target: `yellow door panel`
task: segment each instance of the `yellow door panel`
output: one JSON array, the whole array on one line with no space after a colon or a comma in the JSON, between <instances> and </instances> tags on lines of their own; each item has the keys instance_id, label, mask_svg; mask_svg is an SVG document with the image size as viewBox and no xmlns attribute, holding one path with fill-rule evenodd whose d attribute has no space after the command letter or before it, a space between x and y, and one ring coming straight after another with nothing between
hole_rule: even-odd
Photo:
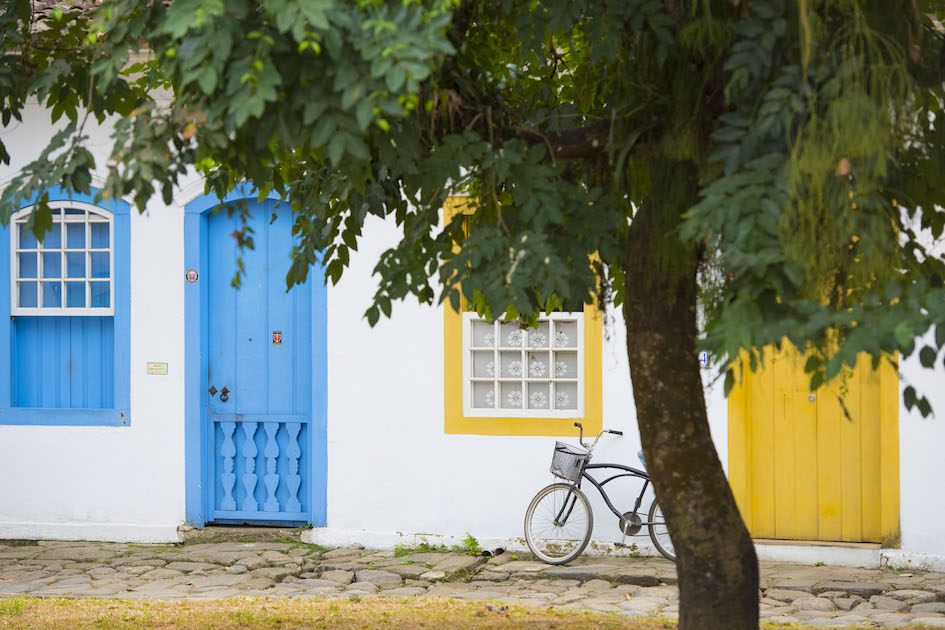
<instances>
[{"instance_id":1,"label":"yellow door panel","mask_svg":"<svg viewBox=\"0 0 945 630\"><path fill-rule=\"evenodd\" d=\"M773 491L775 523L774 528L774 538L798 538L796 524L798 515L795 510L797 471L796 455L797 451L795 425L799 418L794 375L795 369L793 358L790 353L783 352L773 357L774 390L775 394L774 407L774 442L772 447L774 464L774 487Z\"/></svg>"},{"instance_id":2,"label":"yellow door panel","mask_svg":"<svg viewBox=\"0 0 945 630\"><path fill-rule=\"evenodd\" d=\"M842 487L842 459L836 449L826 448L817 448L817 469L818 535L815 539L824 540L843 540L841 515L843 494ZM817 443L825 445L839 445L841 441L841 423L833 419L844 417L839 400L840 389L835 381L821 388L816 394L818 400L817 411Z\"/></svg>"},{"instance_id":3,"label":"yellow door panel","mask_svg":"<svg viewBox=\"0 0 945 630\"><path fill-rule=\"evenodd\" d=\"M885 360L878 370L871 369L869 358L863 355L856 368L814 392L809 392L809 380L803 369L805 358L786 342L780 352L767 348L763 368L752 374L745 363L742 381L729 396L729 470L733 491L751 534L757 538L859 542L888 542L898 537L898 373L892 361Z\"/></svg>"},{"instance_id":4,"label":"yellow door panel","mask_svg":"<svg viewBox=\"0 0 945 630\"><path fill-rule=\"evenodd\" d=\"M751 377L753 386L749 395L751 401L750 414L746 420L758 418L758 422L748 422L748 432L752 437L750 456L751 464L748 469L751 491L751 507L759 537L774 537L774 529L775 501L774 503L775 461L773 456L775 441L774 429L775 421L775 411L774 370L767 370Z\"/></svg>"}]
</instances>

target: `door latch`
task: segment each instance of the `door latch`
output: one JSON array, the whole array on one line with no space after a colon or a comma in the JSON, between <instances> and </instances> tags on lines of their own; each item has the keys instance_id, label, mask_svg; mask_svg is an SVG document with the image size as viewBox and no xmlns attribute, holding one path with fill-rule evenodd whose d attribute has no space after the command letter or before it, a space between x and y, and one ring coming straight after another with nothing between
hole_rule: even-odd
<instances>
[{"instance_id":1,"label":"door latch","mask_svg":"<svg viewBox=\"0 0 945 630\"><path fill-rule=\"evenodd\" d=\"M211 386L208 390L208 392L212 398L217 392L217 388L216 390L215 386Z\"/></svg>"},{"instance_id":2,"label":"door latch","mask_svg":"<svg viewBox=\"0 0 945 630\"><path fill-rule=\"evenodd\" d=\"M223 402L227 402L228 398L229 391L225 385L220 392L220 401Z\"/></svg>"}]
</instances>

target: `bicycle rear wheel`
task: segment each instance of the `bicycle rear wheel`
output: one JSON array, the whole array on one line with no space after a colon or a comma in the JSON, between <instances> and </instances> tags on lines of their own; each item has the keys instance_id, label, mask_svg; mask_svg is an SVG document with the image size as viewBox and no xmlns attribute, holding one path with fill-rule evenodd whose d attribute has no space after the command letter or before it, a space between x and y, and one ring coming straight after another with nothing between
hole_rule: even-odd
<instances>
[{"instance_id":1,"label":"bicycle rear wheel","mask_svg":"<svg viewBox=\"0 0 945 630\"><path fill-rule=\"evenodd\" d=\"M648 515L648 522L651 523L648 527L650 537L659 552L666 558L671 561L675 562L676 558L672 541L661 510L655 498L650 507ZM660 523L655 525L652 523Z\"/></svg>"},{"instance_id":2,"label":"bicycle rear wheel","mask_svg":"<svg viewBox=\"0 0 945 630\"><path fill-rule=\"evenodd\" d=\"M527 545L536 558L546 563L558 565L572 561L582 553L589 542L593 528L593 514L586 495L578 488L572 488L569 484L557 483L543 488L532 500L526 512L524 525ZM554 522L563 507L564 508L560 523Z\"/></svg>"}]
</instances>

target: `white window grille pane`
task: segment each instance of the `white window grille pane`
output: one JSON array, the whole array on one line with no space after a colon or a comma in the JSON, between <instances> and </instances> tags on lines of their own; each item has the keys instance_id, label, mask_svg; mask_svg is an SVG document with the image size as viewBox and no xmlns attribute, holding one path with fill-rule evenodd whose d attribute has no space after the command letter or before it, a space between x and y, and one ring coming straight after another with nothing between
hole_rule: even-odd
<instances>
[{"instance_id":1,"label":"white window grille pane","mask_svg":"<svg viewBox=\"0 0 945 630\"><path fill-rule=\"evenodd\" d=\"M22 252L18 254L19 278L27 278L34 279L38 277L37 258L37 254L34 252Z\"/></svg>"},{"instance_id":2,"label":"white window grille pane","mask_svg":"<svg viewBox=\"0 0 945 630\"><path fill-rule=\"evenodd\" d=\"M90 305L94 308L106 308L110 306L110 283L107 281L100 281L96 282L90 282L90 288L91 296Z\"/></svg>"},{"instance_id":3,"label":"white window grille pane","mask_svg":"<svg viewBox=\"0 0 945 630\"><path fill-rule=\"evenodd\" d=\"M499 407L506 409L523 409L523 395L521 383L500 383L500 394Z\"/></svg>"},{"instance_id":4,"label":"white window grille pane","mask_svg":"<svg viewBox=\"0 0 945 630\"><path fill-rule=\"evenodd\" d=\"M84 308L86 305L86 301L85 297L86 293L86 288L84 280L83 282L66 282L66 289L67 293L66 302L66 307L75 308Z\"/></svg>"},{"instance_id":5,"label":"white window grille pane","mask_svg":"<svg viewBox=\"0 0 945 630\"><path fill-rule=\"evenodd\" d=\"M529 409L548 409L550 406L550 385L547 383L528 383L528 396L527 403Z\"/></svg>"},{"instance_id":6,"label":"white window grille pane","mask_svg":"<svg viewBox=\"0 0 945 630\"><path fill-rule=\"evenodd\" d=\"M62 238L62 230L61 223L55 220L49 232L44 235L44 239L42 243L42 248L47 250L52 249L57 249L61 248Z\"/></svg>"},{"instance_id":7,"label":"white window grille pane","mask_svg":"<svg viewBox=\"0 0 945 630\"><path fill-rule=\"evenodd\" d=\"M496 406L496 400L494 388L494 383L490 382L487 383L477 382L473 384L473 407L481 409L494 409Z\"/></svg>"},{"instance_id":8,"label":"white window grille pane","mask_svg":"<svg viewBox=\"0 0 945 630\"><path fill-rule=\"evenodd\" d=\"M495 378L496 374L495 356L493 351L473 351L473 376L477 378Z\"/></svg>"},{"instance_id":9,"label":"white window grille pane","mask_svg":"<svg viewBox=\"0 0 945 630\"><path fill-rule=\"evenodd\" d=\"M500 360L501 364L500 373L501 377L506 378L519 378L523 376L523 368L521 353L516 351L504 351L500 353Z\"/></svg>"},{"instance_id":10,"label":"white window grille pane","mask_svg":"<svg viewBox=\"0 0 945 630\"><path fill-rule=\"evenodd\" d=\"M554 323L554 346L557 348L576 348L578 340L577 331L577 323L573 320L556 320Z\"/></svg>"},{"instance_id":11,"label":"white window grille pane","mask_svg":"<svg viewBox=\"0 0 945 630\"><path fill-rule=\"evenodd\" d=\"M109 278L110 266L109 264L110 256L109 252L92 252L90 255L90 278Z\"/></svg>"},{"instance_id":12,"label":"white window grille pane","mask_svg":"<svg viewBox=\"0 0 945 630\"><path fill-rule=\"evenodd\" d=\"M550 378L550 373L549 358L547 352L528 352L528 378Z\"/></svg>"},{"instance_id":13,"label":"white window grille pane","mask_svg":"<svg viewBox=\"0 0 945 630\"><path fill-rule=\"evenodd\" d=\"M90 223L91 249L107 249L110 247L109 236L109 224L103 222L101 223Z\"/></svg>"},{"instance_id":14,"label":"white window grille pane","mask_svg":"<svg viewBox=\"0 0 945 630\"><path fill-rule=\"evenodd\" d=\"M42 259L43 270L42 274L44 278L61 278L62 256L61 252L55 251L57 252L45 252L42 254L43 260Z\"/></svg>"},{"instance_id":15,"label":"white window grille pane","mask_svg":"<svg viewBox=\"0 0 945 630\"><path fill-rule=\"evenodd\" d=\"M527 339L527 346L530 348L546 348L549 344L550 327L548 321L541 321L536 329L528 329L526 333Z\"/></svg>"},{"instance_id":16,"label":"white window grille pane","mask_svg":"<svg viewBox=\"0 0 945 630\"><path fill-rule=\"evenodd\" d=\"M37 299L37 282L20 282L18 285L18 306L26 308L38 306Z\"/></svg>"},{"instance_id":17,"label":"white window grille pane","mask_svg":"<svg viewBox=\"0 0 945 630\"><path fill-rule=\"evenodd\" d=\"M504 323L500 325L500 342L502 347L509 347L518 348L522 346L524 334L518 323L513 322L511 323Z\"/></svg>"},{"instance_id":18,"label":"white window grille pane","mask_svg":"<svg viewBox=\"0 0 945 630\"><path fill-rule=\"evenodd\" d=\"M86 232L84 223L66 223L66 245L67 249L86 249Z\"/></svg>"},{"instance_id":19,"label":"white window grille pane","mask_svg":"<svg viewBox=\"0 0 945 630\"><path fill-rule=\"evenodd\" d=\"M67 253L66 256L67 278L86 278L86 254L83 252L77 252L75 253Z\"/></svg>"},{"instance_id":20,"label":"white window grille pane","mask_svg":"<svg viewBox=\"0 0 945 630\"><path fill-rule=\"evenodd\" d=\"M561 313L540 318L536 329L522 329L517 322L489 324L468 311L462 315L465 327L463 338L464 413L469 417L554 418L577 418L583 413L582 391L584 375L579 371L583 349L582 315Z\"/></svg>"},{"instance_id":21,"label":"white window grille pane","mask_svg":"<svg viewBox=\"0 0 945 630\"><path fill-rule=\"evenodd\" d=\"M42 282L42 307L47 308L58 308L62 306L62 287L61 282Z\"/></svg>"},{"instance_id":22,"label":"white window grille pane","mask_svg":"<svg viewBox=\"0 0 945 630\"><path fill-rule=\"evenodd\" d=\"M473 347L485 347L490 348L495 347L496 342L495 333L495 328L493 324L486 322L472 320L473 342Z\"/></svg>"},{"instance_id":23,"label":"white window grille pane","mask_svg":"<svg viewBox=\"0 0 945 630\"><path fill-rule=\"evenodd\" d=\"M554 383L554 409L572 410L577 408L577 383Z\"/></svg>"},{"instance_id":24,"label":"white window grille pane","mask_svg":"<svg viewBox=\"0 0 945 630\"><path fill-rule=\"evenodd\" d=\"M16 273L11 305L18 315L52 315L91 314L88 309L94 309L94 313L111 312L114 287L111 214L79 203L67 208L60 202L52 202L56 207L51 208L53 224L40 243L26 230L26 218L15 218L11 236L11 267ZM31 283L20 287L20 280Z\"/></svg>"},{"instance_id":25,"label":"white window grille pane","mask_svg":"<svg viewBox=\"0 0 945 630\"><path fill-rule=\"evenodd\" d=\"M21 223L18 225L19 229L19 249L37 249L37 242L35 236L30 232L25 223Z\"/></svg>"},{"instance_id":26,"label":"white window grille pane","mask_svg":"<svg viewBox=\"0 0 945 630\"><path fill-rule=\"evenodd\" d=\"M556 351L554 354L554 378L578 378L578 360L577 353L572 351Z\"/></svg>"}]
</instances>

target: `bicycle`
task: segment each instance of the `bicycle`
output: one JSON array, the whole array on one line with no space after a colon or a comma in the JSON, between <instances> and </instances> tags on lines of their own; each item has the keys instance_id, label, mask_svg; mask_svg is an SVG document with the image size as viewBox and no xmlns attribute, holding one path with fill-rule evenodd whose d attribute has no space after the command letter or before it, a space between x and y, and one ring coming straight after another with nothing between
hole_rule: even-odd
<instances>
[{"instance_id":1,"label":"bicycle","mask_svg":"<svg viewBox=\"0 0 945 630\"><path fill-rule=\"evenodd\" d=\"M619 527L624 537L617 547L626 547L626 537L636 535L643 527L647 528L651 539L660 554L675 563L674 548L657 501L653 500L647 513L647 522L643 521L638 513L650 481L642 451L638 455L644 470L614 463L589 463L594 449L604 432L622 437L623 431L602 430L592 444L586 445L583 440L583 427L581 423L574 423L580 431L579 440L582 450L560 441L556 442L550 472L569 483L556 482L539 491L528 506L525 517L525 537L527 545L536 558L546 563L556 565L565 564L580 556L590 541L593 529L593 513L586 495L581 489L582 480L586 480L596 487L608 507L619 518ZM621 513L614 505L604 488L607 483L622 477L643 479L643 486L636 500L632 511ZM588 470L616 469L620 471L600 483L587 472Z\"/></svg>"}]
</instances>

